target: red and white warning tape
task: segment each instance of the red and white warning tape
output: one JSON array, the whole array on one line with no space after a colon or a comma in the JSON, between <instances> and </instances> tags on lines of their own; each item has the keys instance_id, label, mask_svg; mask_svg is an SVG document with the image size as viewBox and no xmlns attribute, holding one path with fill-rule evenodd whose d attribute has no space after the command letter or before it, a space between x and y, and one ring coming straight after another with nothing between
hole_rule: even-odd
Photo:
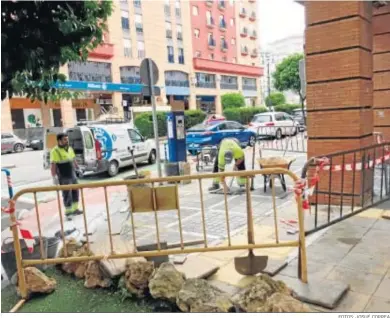
<instances>
[{"instance_id":1,"label":"red and white warning tape","mask_svg":"<svg viewBox=\"0 0 390 318\"><path fill-rule=\"evenodd\" d=\"M323 170L330 171L328 170L337 171L360 171L364 168L362 162L356 162L355 165L348 163L350 164L338 165L334 165L330 166L329 164L325 166L324 166ZM377 165L379 165L390 159L390 152L385 155L380 157L375 159L376 160L370 160L369 162L365 163L364 167L365 169L372 168Z\"/></svg>"},{"instance_id":2,"label":"red and white warning tape","mask_svg":"<svg viewBox=\"0 0 390 318\"><path fill-rule=\"evenodd\" d=\"M35 240L30 231L25 229L22 229L18 226L20 225L19 221L14 223L9 226L11 227L16 226L18 231L19 237L21 237L24 241L29 252L29 253L33 253L34 248ZM15 212L14 204L10 202L10 206L6 208L1 208L1 211L8 214L11 214Z\"/></svg>"}]
</instances>

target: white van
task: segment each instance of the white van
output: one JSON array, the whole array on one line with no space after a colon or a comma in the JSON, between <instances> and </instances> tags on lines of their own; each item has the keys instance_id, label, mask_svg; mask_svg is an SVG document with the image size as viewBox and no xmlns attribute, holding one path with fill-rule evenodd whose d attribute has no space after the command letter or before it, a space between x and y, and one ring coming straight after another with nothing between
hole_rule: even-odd
<instances>
[{"instance_id":1,"label":"white van","mask_svg":"<svg viewBox=\"0 0 390 318\"><path fill-rule=\"evenodd\" d=\"M133 163L131 153L132 148L136 164L147 161L151 164L155 163L156 159L156 148L154 140L146 139L129 123L112 124L96 123L87 123L65 130L69 137L69 144L75 151L77 163L84 172L95 172L93 173L107 172L110 177L115 176L118 172L119 168L132 165ZM61 131L49 128L45 130L45 141L44 168L48 169L50 165L49 161L50 151L57 143L55 135Z\"/></svg>"}]
</instances>

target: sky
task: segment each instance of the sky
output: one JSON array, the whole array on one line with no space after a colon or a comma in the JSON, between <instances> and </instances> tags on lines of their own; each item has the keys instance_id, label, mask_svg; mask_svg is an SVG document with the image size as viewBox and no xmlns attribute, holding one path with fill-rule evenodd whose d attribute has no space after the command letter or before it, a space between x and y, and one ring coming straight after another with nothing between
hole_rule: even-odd
<instances>
[{"instance_id":1,"label":"sky","mask_svg":"<svg viewBox=\"0 0 390 318\"><path fill-rule=\"evenodd\" d=\"M297 3L292 0L258 0L258 6L259 32L260 47L262 47L269 43L291 35L297 35L302 34L303 37L305 20L304 19L304 6Z\"/></svg>"}]
</instances>

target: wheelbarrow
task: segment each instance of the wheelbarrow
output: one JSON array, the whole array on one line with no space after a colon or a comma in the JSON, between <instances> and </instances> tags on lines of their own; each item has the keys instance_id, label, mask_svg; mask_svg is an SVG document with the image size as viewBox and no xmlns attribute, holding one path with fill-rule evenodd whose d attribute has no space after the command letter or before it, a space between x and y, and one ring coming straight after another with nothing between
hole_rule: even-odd
<instances>
[{"instance_id":1,"label":"wheelbarrow","mask_svg":"<svg viewBox=\"0 0 390 318\"><path fill-rule=\"evenodd\" d=\"M260 168L260 169L275 168L283 168L289 170L291 165L296 159L297 158L281 157L267 157L263 158L259 158L258 161ZM266 193L268 181L270 186L272 189L272 180L271 175L263 175L264 179L264 193L265 191ZM276 176L280 181L283 189L286 193L287 189L286 182L283 174L277 174Z\"/></svg>"}]
</instances>

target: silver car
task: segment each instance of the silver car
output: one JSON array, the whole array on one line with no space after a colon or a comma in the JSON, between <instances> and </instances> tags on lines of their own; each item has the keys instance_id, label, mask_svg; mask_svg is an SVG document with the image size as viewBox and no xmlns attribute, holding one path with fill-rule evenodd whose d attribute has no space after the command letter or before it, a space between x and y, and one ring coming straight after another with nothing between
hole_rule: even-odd
<instances>
[{"instance_id":1,"label":"silver car","mask_svg":"<svg viewBox=\"0 0 390 318\"><path fill-rule=\"evenodd\" d=\"M26 142L15 135L11 133L2 133L1 136L1 151L2 155L4 153L21 152L25 149L26 145Z\"/></svg>"}]
</instances>

